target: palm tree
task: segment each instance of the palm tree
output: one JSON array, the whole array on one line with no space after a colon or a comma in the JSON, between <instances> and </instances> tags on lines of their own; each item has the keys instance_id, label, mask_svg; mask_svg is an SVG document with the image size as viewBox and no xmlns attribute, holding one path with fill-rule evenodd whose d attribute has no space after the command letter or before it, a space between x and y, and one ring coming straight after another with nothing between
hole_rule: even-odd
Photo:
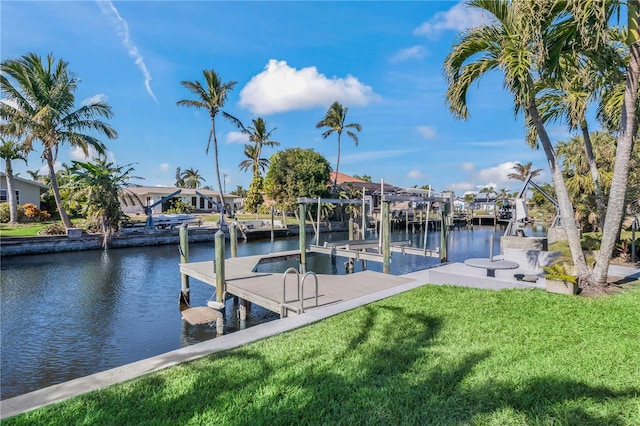
<instances>
[{"instance_id":1,"label":"palm tree","mask_svg":"<svg viewBox=\"0 0 640 426\"><path fill-rule=\"evenodd\" d=\"M179 188L184 188L185 186L184 177L183 179L181 168L179 167L176 168L175 177L176 181L175 182L175 186Z\"/></svg>"},{"instance_id":2,"label":"palm tree","mask_svg":"<svg viewBox=\"0 0 640 426\"><path fill-rule=\"evenodd\" d=\"M335 178L333 184L333 196L335 197L337 193L337 181L339 169L341 133L346 130L347 135L352 138L356 146L358 145L358 136L351 129L359 132L363 129L360 124L354 123L345 124L346 118L349 108L342 106L337 100L329 108L324 118L316 124L316 128L328 128L322 135L323 139L325 139L334 133L337 133L338 143L338 147L335 174Z\"/></svg>"},{"instance_id":3,"label":"palm tree","mask_svg":"<svg viewBox=\"0 0 640 426\"><path fill-rule=\"evenodd\" d=\"M206 181L199 172L199 171L192 168L184 170L181 174L182 181L185 188L189 188L196 189L201 187L202 181Z\"/></svg>"},{"instance_id":4,"label":"palm tree","mask_svg":"<svg viewBox=\"0 0 640 426\"><path fill-rule=\"evenodd\" d=\"M207 155L212 141L213 141L213 146L216 176L218 184L221 203L224 211L226 210L221 178L220 174L218 145L216 133L216 118L219 113L238 127L243 128L242 123L235 117L222 110L226 102L228 94L238 82L232 81L223 83L217 73L212 69L208 70L203 70L204 85L198 81L182 81L181 85L195 95L197 99L191 100L187 99L177 101L177 105L207 109L211 122L211 126L205 152Z\"/></svg>"},{"instance_id":5,"label":"palm tree","mask_svg":"<svg viewBox=\"0 0 640 426\"><path fill-rule=\"evenodd\" d=\"M33 181L39 182L43 181L43 178L44 176L40 174L40 170L36 170L27 170L27 172L30 176Z\"/></svg>"},{"instance_id":6,"label":"palm tree","mask_svg":"<svg viewBox=\"0 0 640 426\"><path fill-rule=\"evenodd\" d=\"M14 160L21 160L27 163L27 153L23 144L13 140L0 137L1 144L0 147L0 158L5 159L5 169L7 193L7 200L9 204L10 218L10 223L18 223L17 204L16 194L14 188L12 162Z\"/></svg>"},{"instance_id":7,"label":"palm tree","mask_svg":"<svg viewBox=\"0 0 640 426\"><path fill-rule=\"evenodd\" d=\"M239 164L239 169L245 171L252 167L253 176L245 204L245 207L248 212L256 212L263 200L262 194L263 188L263 181L261 173L265 171L269 164L269 160L262 157L262 148L265 146L272 147L281 145L280 143L271 139L271 135L276 129L274 128L269 131L266 130L267 127L265 121L260 117L253 120L253 125L248 126L249 140L254 144L245 144L244 149L244 154L247 158Z\"/></svg>"},{"instance_id":8,"label":"palm tree","mask_svg":"<svg viewBox=\"0 0 640 426\"><path fill-rule=\"evenodd\" d=\"M539 112L535 97L538 89L535 83L541 79L540 72L544 71L544 47L552 25L564 10L561 2L551 4L534 2L527 2L517 5L505 0L470 0L468 4L491 13L494 19L488 23L469 29L458 39L445 61L444 67L449 87L446 94L446 100L456 118L468 119L468 113L466 97L470 86L488 72L497 70L503 72L504 78L503 86L514 96L515 112L523 112L534 126L546 156L556 190L563 227L567 235L576 271L580 278L587 277L589 273L580 243L580 235L573 217L573 208L555 152Z\"/></svg>"},{"instance_id":9,"label":"palm tree","mask_svg":"<svg viewBox=\"0 0 640 426\"><path fill-rule=\"evenodd\" d=\"M508 179L514 179L522 181L525 181L528 175L531 175L531 178L538 176L543 169L532 169L532 162L528 162L523 164L517 162L513 167L514 172L507 175Z\"/></svg>"},{"instance_id":10,"label":"palm tree","mask_svg":"<svg viewBox=\"0 0 640 426\"><path fill-rule=\"evenodd\" d=\"M62 60L56 61L53 55L49 54L44 63L41 57L31 52L18 59L4 60L1 65L0 86L8 101L0 102L0 118L6 120L6 129L11 132L25 133L26 137L24 142L26 149L31 149L34 140L40 141L43 146L42 158L48 166L51 187L61 220L67 229L73 226L64 208L55 174L54 166L60 146L65 142L74 147L80 147L87 156L90 146L103 156L107 147L98 139L82 132L93 131L112 139L117 138L117 132L110 126L96 117L112 118L111 108L104 102L92 99L76 110L74 93L80 80L68 68L68 63Z\"/></svg>"}]
</instances>

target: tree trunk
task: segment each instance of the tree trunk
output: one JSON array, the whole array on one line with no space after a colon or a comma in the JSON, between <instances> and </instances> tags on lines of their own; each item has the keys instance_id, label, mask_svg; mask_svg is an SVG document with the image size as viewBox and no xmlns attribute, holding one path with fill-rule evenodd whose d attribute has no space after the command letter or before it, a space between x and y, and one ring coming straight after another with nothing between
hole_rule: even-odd
<instances>
[{"instance_id":1,"label":"tree trunk","mask_svg":"<svg viewBox=\"0 0 640 426\"><path fill-rule=\"evenodd\" d=\"M219 191L222 208L221 215L221 222L224 222L223 216L226 212L226 207L220 174L219 162L218 149L217 139L215 129L215 119L212 115L211 119L212 123L211 132L213 138L214 154L215 168Z\"/></svg>"},{"instance_id":2,"label":"tree trunk","mask_svg":"<svg viewBox=\"0 0 640 426\"><path fill-rule=\"evenodd\" d=\"M589 272L582 249L580 241L580 236L574 216L574 210L567 191L565 182L549 137L541 120L535 101L532 99L527 107L527 110L534 124L545 153L551 172L557 199L560 211L560 222L562 227L566 232L576 273L580 279L584 279L589 276Z\"/></svg>"},{"instance_id":3,"label":"tree trunk","mask_svg":"<svg viewBox=\"0 0 640 426\"><path fill-rule=\"evenodd\" d=\"M49 169L49 173L51 188L61 220L66 229L73 228L73 225L67 214L62 201L58 185L54 168L54 162L51 150L45 147L45 151L43 154L46 160Z\"/></svg>"},{"instance_id":4,"label":"tree trunk","mask_svg":"<svg viewBox=\"0 0 640 426\"><path fill-rule=\"evenodd\" d=\"M603 231L604 227L604 220L606 213L606 208L604 200L604 193L600 182L598 169L596 163L587 123L584 120L581 128L583 135L584 143L589 165L591 175L593 182L597 209L599 220L600 230Z\"/></svg>"},{"instance_id":5,"label":"tree trunk","mask_svg":"<svg viewBox=\"0 0 640 426\"><path fill-rule=\"evenodd\" d=\"M333 187L333 198L337 198L337 183L339 167L340 153L341 132L338 132L338 147L336 165L335 175Z\"/></svg>"},{"instance_id":6,"label":"tree trunk","mask_svg":"<svg viewBox=\"0 0 640 426\"><path fill-rule=\"evenodd\" d=\"M10 211L10 223L18 223L17 206L17 201L14 186L13 174L11 160L8 158L6 158L6 170L5 177L6 175L7 195L7 200L9 205Z\"/></svg>"},{"instance_id":7,"label":"tree trunk","mask_svg":"<svg viewBox=\"0 0 640 426\"><path fill-rule=\"evenodd\" d=\"M629 168L635 137L638 130L638 118L636 114L636 107L638 88L638 81L640 74L640 41L638 37L638 1L631 1L628 6L630 34L635 34L635 38L630 45L630 60L626 80L626 86L621 121L621 126L618 139L614 169L600 249L593 275L594 285L599 286L605 286L610 262L618 233L621 227L624 211L626 192L629 172ZM635 27L632 27L632 19L635 23Z\"/></svg>"}]
</instances>

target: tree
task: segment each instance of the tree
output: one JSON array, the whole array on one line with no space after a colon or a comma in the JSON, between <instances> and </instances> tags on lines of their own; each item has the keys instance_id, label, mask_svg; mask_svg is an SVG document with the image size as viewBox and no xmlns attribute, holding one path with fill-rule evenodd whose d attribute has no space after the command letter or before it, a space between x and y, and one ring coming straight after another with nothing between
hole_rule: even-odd
<instances>
[{"instance_id":1,"label":"tree","mask_svg":"<svg viewBox=\"0 0 640 426\"><path fill-rule=\"evenodd\" d=\"M184 177L183 179L181 167L177 167L176 169L175 176L176 181L175 182L175 186L179 188L184 188L185 186Z\"/></svg>"},{"instance_id":2,"label":"tree","mask_svg":"<svg viewBox=\"0 0 640 426\"><path fill-rule=\"evenodd\" d=\"M354 174L353 177L357 179L359 179L366 182L372 182L372 180L371 176L365 174L363 175L358 175Z\"/></svg>"},{"instance_id":3,"label":"tree","mask_svg":"<svg viewBox=\"0 0 640 426\"><path fill-rule=\"evenodd\" d=\"M211 124L208 140L205 153L208 154L211 143L213 140L213 148L216 174L221 203L224 209L226 210L219 164L219 155L216 131L216 118L219 113L239 128L243 128L242 123L235 117L222 110L226 102L228 94L235 86L238 83L234 81L223 83L217 73L212 69L208 70L203 70L204 85L198 81L182 81L181 85L195 95L197 99L191 100L187 99L177 101L177 105L193 107L200 109L204 109L208 111Z\"/></svg>"},{"instance_id":4,"label":"tree","mask_svg":"<svg viewBox=\"0 0 640 426\"><path fill-rule=\"evenodd\" d=\"M5 159L5 170L7 194L7 199L9 206L10 218L9 223L18 223L17 201L14 187L12 163L13 160L21 160L27 163L27 153L23 144L8 138L0 138L1 143L0 148L0 158Z\"/></svg>"},{"instance_id":5,"label":"tree","mask_svg":"<svg viewBox=\"0 0 640 426\"><path fill-rule=\"evenodd\" d=\"M362 129L361 124L353 123L345 124L346 118L349 108L342 106L337 100L329 108L324 118L316 124L316 128L328 128L322 135L323 139L327 139L332 133L337 133L338 150L336 162L335 177L333 184L333 196L335 197L337 193L337 179L339 170L341 135L344 130L348 136L352 138L356 146L358 145L358 136L350 129L352 129L359 133Z\"/></svg>"},{"instance_id":6,"label":"tree","mask_svg":"<svg viewBox=\"0 0 640 426\"><path fill-rule=\"evenodd\" d=\"M529 174L531 175L531 178L538 176L543 169L532 169L532 162L528 162L524 164L517 162L513 167L514 172L507 175L508 179L514 179L519 180L524 182Z\"/></svg>"},{"instance_id":7,"label":"tree","mask_svg":"<svg viewBox=\"0 0 640 426\"><path fill-rule=\"evenodd\" d=\"M73 185L73 198L82 200L81 205L82 212L93 225L97 227L104 237L103 243L105 247L113 233L119 230L121 221L125 216L121 208L120 197L126 197L126 193L123 193L130 184L130 179L142 179L131 175L134 171L132 164L117 166L103 159L98 159L94 162L88 162L72 161ZM142 205L140 199L136 200Z\"/></svg>"},{"instance_id":8,"label":"tree","mask_svg":"<svg viewBox=\"0 0 640 426\"><path fill-rule=\"evenodd\" d=\"M513 95L516 113L524 111L526 117L534 126L548 162L555 188L560 209L561 223L566 232L576 272L580 278L586 278L589 273L580 242L580 235L573 217L573 209L559 164L544 124L541 119L536 100L537 88L535 82L541 80L541 73L546 68L544 46L552 29L552 25L564 11L563 2L534 2L526 0L521 2L511 2L504 0L470 0L468 4L493 14L492 20L485 24L474 27L462 34L445 60L444 68L448 83L446 98L452 112L457 118L466 119L468 115L466 98L469 87L482 76L491 71L500 70L504 75L503 86Z\"/></svg>"},{"instance_id":9,"label":"tree","mask_svg":"<svg viewBox=\"0 0 640 426\"><path fill-rule=\"evenodd\" d=\"M265 178L264 186L266 196L277 203L277 208L291 211L297 209L299 197L307 197L311 198L324 197L328 195L327 186L330 180L330 173L331 169L328 161L320 154L311 149L291 148L276 153L270 157L270 167Z\"/></svg>"},{"instance_id":10,"label":"tree","mask_svg":"<svg viewBox=\"0 0 640 426\"><path fill-rule=\"evenodd\" d=\"M246 144L244 147L244 155L248 158L242 161L239 165L240 170L247 170L251 167L253 174L252 181L250 185L249 192L245 205L245 209L249 212L257 212L259 207L263 201L262 193L263 187L263 181L261 173L265 171L269 164L269 160L262 157L262 148L266 146L270 147L279 146L280 143L271 139L271 135L276 129L274 128L269 131L266 130L267 126L263 118L253 119L253 124L249 126L247 132L249 135L249 140L254 144Z\"/></svg>"},{"instance_id":11,"label":"tree","mask_svg":"<svg viewBox=\"0 0 640 426\"><path fill-rule=\"evenodd\" d=\"M183 187L186 188L196 189L201 187L202 181L205 180L199 172L200 171L190 168L182 171L181 176Z\"/></svg>"},{"instance_id":12,"label":"tree","mask_svg":"<svg viewBox=\"0 0 640 426\"><path fill-rule=\"evenodd\" d=\"M40 141L43 146L42 158L48 166L51 187L61 220L67 229L73 226L63 205L55 173L54 166L60 146L65 143L82 149L86 156L89 152L89 147L94 148L99 155L104 155L106 149L105 145L93 136L83 133L87 131L96 132L110 139L117 138L117 132L110 126L96 117L112 118L111 108L104 102L94 99L84 102L80 108L75 109L75 91L80 80L68 68L68 63L62 60L56 61L52 54L48 55L45 62L36 53L28 53L18 59L8 59L1 63L0 86L7 100L0 102L0 118L6 120L5 130L14 133L24 133L26 137L24 142L26 149L31 149L34 140Z\"/></svg>"}]
</instances>

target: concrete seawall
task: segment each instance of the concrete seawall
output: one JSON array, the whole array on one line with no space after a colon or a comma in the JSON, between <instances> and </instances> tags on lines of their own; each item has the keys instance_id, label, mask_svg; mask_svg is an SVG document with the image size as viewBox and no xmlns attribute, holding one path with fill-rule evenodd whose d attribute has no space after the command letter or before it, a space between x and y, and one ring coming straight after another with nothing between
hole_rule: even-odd
<instances>
[{"instance_id":1,"label":"concrete seawall","mask_svg":"<svg viewBox=\"0 0 640 426\"><path fill-rule=\"evenodd\" d=\"M82 236L75 238L64 236L11 237L1 237L0 242L0 253L1 257L8 256L54 253L93 250L102 250L103 237L99 234L82 234ZM125 234L113 236L108 245L109 248L118 248L175 244L179 244L179 230L163 230L151 233ZM189 229L189 242L195 242L214 241L215 228Z\"/></svg>"}]
</instances>

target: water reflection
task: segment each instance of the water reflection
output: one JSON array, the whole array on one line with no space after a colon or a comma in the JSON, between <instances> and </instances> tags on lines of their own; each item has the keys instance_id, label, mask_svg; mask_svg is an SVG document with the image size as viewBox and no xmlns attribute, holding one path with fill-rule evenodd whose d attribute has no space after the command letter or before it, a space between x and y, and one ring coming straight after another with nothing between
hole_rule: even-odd
<instances>
[{"instance_id":1,"label":"water reflection","mask_svg":"<svg viewBox=\"0 0 640 426\"><path fill-rule=\"evenodd\" d=\"M1 395L3 399L163 353L216 337L215 325L191 326L181 320L177 302L180 290L179 253L176 245L3 258L1 268L0 304L1 342ZM450 237L450 261L461 261L468 257L488 256L490 236L496 236L496 254L499 249L500 230L494 232L492 227L477 227L472 231L454 231ZM279 318L276 314L255 305L251 306L246 321L239 321L233 298L227 301L225 333ZM297 249L298 237L271 241L239 242L237 255L242 256ZM438 264L438 259L392 253L391 273L397 275ZM333 264L328 256L309 256L307 270L323 273L344 274L346 258L337 258ZM194 306L204 306L216 291L213 287L191 279L191 301ZM212 260L214 253L213 242L190 245L190 261ZM393 240L411 240L414 246L422 247L424 237L423 232L393 233ZM263 266L274 272L282 272L289 266L298 266L294 261ZM346 234L322 234L320 242L346 239ZM428 248L439 245L440 233L429 232ZM382 271L380 263L367 262L367 270ZM355 271L362 270L362 262L355 262ZM372 234L367 238L378 238Z\"/></svg>"}]
</instances>

